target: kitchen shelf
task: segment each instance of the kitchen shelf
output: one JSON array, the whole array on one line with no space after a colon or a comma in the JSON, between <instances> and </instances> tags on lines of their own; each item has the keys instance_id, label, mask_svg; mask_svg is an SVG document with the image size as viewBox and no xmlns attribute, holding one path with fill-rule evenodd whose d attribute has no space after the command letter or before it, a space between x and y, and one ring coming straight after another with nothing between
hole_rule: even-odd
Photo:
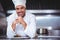
<instances>
[{"instance_id":1,"label":"kitchen shelf","mask_svg":"<svg viewBox=\"0 0 60 40\"><path fill-rule=\"evenodd\" d=\"M38 36L38 38L60 38L60 36L44 36L40 35L42 36Z\"/></svg>"}]
</instances>

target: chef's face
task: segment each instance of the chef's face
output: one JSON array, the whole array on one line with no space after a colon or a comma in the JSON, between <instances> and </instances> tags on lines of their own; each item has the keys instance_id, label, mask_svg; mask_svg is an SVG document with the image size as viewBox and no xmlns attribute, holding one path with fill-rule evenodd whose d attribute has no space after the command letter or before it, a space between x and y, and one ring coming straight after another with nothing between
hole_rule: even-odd
<instances>
[{"instance_id":1,"label":"chef's face","mask_svg":"<svg viewBox=\"0 0 60 40\"><path fill-rule=\"evenodd\" d=\"M25 16L25 12L26 8L24 6L20 5L17 5L19 6L15 6L17 7L15 8L18 16L24 17Z\"/></svg>"}]
</instances>

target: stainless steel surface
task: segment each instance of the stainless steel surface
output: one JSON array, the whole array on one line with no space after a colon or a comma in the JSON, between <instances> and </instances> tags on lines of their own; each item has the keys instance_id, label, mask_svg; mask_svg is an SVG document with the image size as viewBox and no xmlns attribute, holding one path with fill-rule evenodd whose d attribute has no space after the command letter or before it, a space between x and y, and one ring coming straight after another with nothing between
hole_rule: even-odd
<instances>
[{"instance_id":1,"label":"stainless steel surface","mask_svg":"<svg viewBox=\"0 0 60 40\"><path fill-rule=\"evenodd\" d=\"M60 38L60 36L44 36L40 35L40 36L37 37L39 38Z\"/></svg>"},{"instance_id":2,"label":"stainless steel surface","mask_svg":"<svg viewBox=\"0 0 60 40\"><path fill-rule=\"evenodd\" d=\"M49 30L49 35L54 36L60 36L60 30Z\"/></svg>"},{"instance_id":3,"label":"stainless steel surface","mask_svg":"<svg viewBox=\"0 0 60 40\"><path fill-rule=\"evenodd\" d=\"M36 22L37 28L46 28L51 27L53 29L57 29L57 31L60 27L60 16L51 16L45 15L47 16L36 16Z\"/></svg>"},{"instance_id":4,"label":"stainless steel surface","mask_svg":"<svg viewBox=\"0 0 60 40\"><path fill-rule=\"evenodd\" d=\"M8 39L0 39L1 40L60 40L60 38L45 38L33 39L27 39L15 38L10 38Z\"/></svg>"},{"instance_id":5,"label":"stainless steel surface","mask_svg":"<svg viewBox=\"0 0 60 40\"><path fill-rule=\"evenodd\" d=\"M44 9L46 10L26 10L27 12L32 13L59 13L60 11L60 10L48 10ZM12 14L15 10L8 10L7 12L8 14Z\"/></svg>"}]
</instances>

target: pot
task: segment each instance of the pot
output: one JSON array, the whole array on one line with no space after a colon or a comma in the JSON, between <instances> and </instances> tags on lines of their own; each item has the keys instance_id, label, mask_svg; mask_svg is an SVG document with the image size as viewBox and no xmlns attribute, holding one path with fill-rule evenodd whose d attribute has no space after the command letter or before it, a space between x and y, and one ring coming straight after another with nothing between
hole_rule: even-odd
<instances>
[{"instance_id":1,"label":"pot","mask_svg":"<svg viewBox=\"0 0 60 40\"><path fill-rule=\"evenodd\" d=\"M48 34L48 30L45 28L41 28L37 29L37 34L40 35L47 35Z\"/></svg>"}]
</instances>

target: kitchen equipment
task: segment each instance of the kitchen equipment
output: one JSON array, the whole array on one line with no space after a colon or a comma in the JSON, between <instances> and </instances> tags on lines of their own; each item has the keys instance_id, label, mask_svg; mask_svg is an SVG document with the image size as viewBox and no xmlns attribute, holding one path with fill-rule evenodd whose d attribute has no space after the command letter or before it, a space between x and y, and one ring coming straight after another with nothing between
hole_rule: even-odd
<instances>
[{"instance_id":1,"label":"kitchen equipment","mask_svg":"<svg viewBox=\"0 0 60 40\"><path fill-rule=\"evenodd\" d=\"M48 30L45 28L40 28L38 29L37 30L37 34L40 35L48 35Z\"/></svg>"}]
</instances>

